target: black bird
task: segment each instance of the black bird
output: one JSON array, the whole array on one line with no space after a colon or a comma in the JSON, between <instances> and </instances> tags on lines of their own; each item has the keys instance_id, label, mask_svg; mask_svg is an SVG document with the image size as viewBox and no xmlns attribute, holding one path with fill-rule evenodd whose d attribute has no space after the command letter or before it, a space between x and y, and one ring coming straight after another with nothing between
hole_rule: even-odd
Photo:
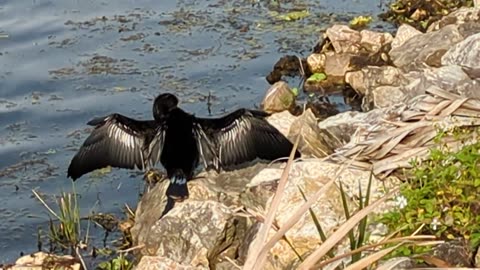
<instances>
[{"instance_id":1,"label":"black bird","mask_svg":"<svg viewBox=\"0 0 480 270\"><path fill-rule=\"evenodd\" d=\"M283 157L288 157L293 147L292 143L264 119L269 114L261 111L244 109L239 109L220 118L199 118L186 112L177 106L179 101L175 95L167 93L156 97L153 106L153 112L154 120L140 121L116 113L103 117L94 119L86 124L96 126L72 160L68 169L68 176L74 180L91 171L108 166L123 168L147 170L152 168L160 161L164 167L171 182L167 190L167 195L175 200L179 200L188 197L187 181L193 178L194 170L198 165L201 158L206 169L227 170L236 165L258 158L268 160L272 160ZM301 153L297 151L294 157L299 157Z\"/></svg>"}]
</instances>

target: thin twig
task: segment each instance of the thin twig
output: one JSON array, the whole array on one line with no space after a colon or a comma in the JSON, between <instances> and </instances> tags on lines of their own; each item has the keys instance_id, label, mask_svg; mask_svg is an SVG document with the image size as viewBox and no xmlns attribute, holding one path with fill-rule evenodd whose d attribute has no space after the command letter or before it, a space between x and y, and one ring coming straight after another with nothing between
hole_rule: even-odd
<instances>
[{"instance_id":1,"label":"thin twig","mask_svg":"<svg viewBox=\"0 0 480 270\"><path fill-rule=\"evenodd\" d=\"M124 250L119 250L116 252L121 253L127 253L134 250L140 249L145 247L145 244L142 244L132 247L129 248Z\"/></svg>"},{"instance_id":2,"label":"thin twig","mask_svg":"<svg viewBox=\"0 0 480 270\"><path fill-rule=\"evenodd\" d=\"M362 219L369 214L378 206L393 195L398 189L397 187L383 197L359 211L354 215L347 221L340 226L321 246L307 257L304 262L299 265L298 269L309 269L323 256L339 241Z\"/></svg>"},{"instance_id":3,"label":"thin twig","mask_svg":"<svg viewBox=\"0 0 480 270\"><path fill-rule=\"evenodd\" d=\"M297 136L296 140L294 144L288 161L286 166L283 171L277 189L276 193L275 193L269 210L267 214L266 220L261 229L254 247L256 247L249 254L245 263L244 269L261 269L265 257L260 257L261 253L255 251L261 249L267 239L268 233L273 223L274 218L284 191L286 185L293 161L299 142L300 136Z\"/></svg>"},{"instance_id":4,"label":"thin twig","mask_svg":"<svg viewBox=\"0 0 480 270\"><path fill-rule=\"evenodd\" d=\"M75 248L75 250L76 254L80 261L83 269L86 270L88 270L88 268L87 268L82 256L81 255L79 251L79 249L78 244Z\"/></svg>"},{"instance_id":5,"label":"thin twig","mask_svg":"<svg viewBox=\"0 0 480 270\"><path fill-rule=\"evenodd\" d=\"M237 269L242 269L241 266L240 266L236 263L233 261L234 260L226 256L224 258L229 262Z\"/></svg>"},{"instance_id":6,"label":"thin twig","mask_svg":"<svg viewBox=\"0 0 480 270\"><path fill-rule=\"evenodd\" d=\"M52 210L40 196L35 190L32 190L32 191L39 201L45 206L47 210L59 220L61 220L61 218Z\"/></svg>"},{"instance_id":7,"label":"thin twig","mask_svg":"<svg viewBox=\"0 0 480 270\"><path fill-rule=\"evenodd\" d=\"M421 240L428 240L437 238L434 236L430 236L426 235L427 236L420 235L422 236L417 236L413 237L409 236L392 239L381 241L381 242L363 246L359 248L349 252L339 255L338 255L333 258L327 259L318 264L314 265L316 266L314 267L319 269L333 262L350 256L357 253L372 249L376 247L399 242L405 241L409 241L414 244L418 241ZM443 243L445 241L438 241L439 243Z\"/></svg>"}]
</instances>

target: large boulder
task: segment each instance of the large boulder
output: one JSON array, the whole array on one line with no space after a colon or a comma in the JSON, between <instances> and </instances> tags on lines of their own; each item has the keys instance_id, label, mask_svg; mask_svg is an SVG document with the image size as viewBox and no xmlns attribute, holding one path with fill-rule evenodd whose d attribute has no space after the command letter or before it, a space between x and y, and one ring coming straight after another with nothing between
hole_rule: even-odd
<instances>
[{"instance_id":1,"label":"large boulder","mask_svg":"<svg viewBox=\"0 0 480 270\"><path fill-rule=\"evenodd\" d=\"M308 199L334 178L335 183L322 194L311 208L318 218L324 232L327 236L346 220L338 186L342 182L351 210L358 201L359 195L359 185L365 193L370 176L368 171L342 167L341 165L317 160L310 161L301 161L293 164L286 187L275 218L275 222L279 227L283 226L295 210L299 208L305 201L300 191L301 189ZM321 244L321 239L310 214L306 212L300 219L286 234L287 241L279 241L269 252L264 269L293 269L299 260L293 249L302 256L307 255ZM268 183L276 182L282 174L283 169L265 169L253 178L249 185L251 187L268 187ZM371 190L372 201L385 195L384 190L385 185L391 187L398 184L389 180L383 182L373 178ZM251 249L257 238L251 237L242 247L247 250ZM257 235L260 225L250 227L250 234ZM269 196L266 205L267 211L273 199L273 194L264 194ZM341 253L348 248L342 243L338 248ZM269 238L275 233L272 229L269 234ZM240 256L239 261L243 262L245 258ZM246 256L248 252L241 253Z\"/></svg>"},{"instance_id":2,"label":"large boulder","mask_svg":"<svg viewBox=\"0 0 480 270\"><path fill-rule=\"evenodd\" d=\"M468 75L473 78L480 78L480 33L478 33L468 37L464 40L451 47L443 56L441 60L442 65L456 65L461 66Z\"/></svg>"},{"instance_id":3,"label":"large boulder","mask_svg":"<svg viewBox=\"0 0 480 270\"><path fill-rule=\"evenodd\" d=\"M391 47L392 49L400 47L402 45L408 40L414 36L421 34L422 34L422 32L413 27L407 24L402 24L398 29L394 38L392 42Z\"/></svg>"},{"instance_id":4,"label":"large boulder","mask_svg":"<svg viewBox=\"0 0 480 270\"><path fill-rule=\"evenodd\" d=\"M438 21L431 24L427 30L429 32L436 31L449 25L457 25L460 29L462 33L461 29L468 30L468 28L476 25L477 27L480 26L480 8L476 7L473 8L463 7L449 14ZM466 31L463 33L464 37L468 36L472 31Z\"/></svg>"},{"instance_id":5,"label":"large boulder","mask_svg":"<svg viewBox=\"0 0 480 270\"><path fill-rule=\"evenodd\" d=\"M441 58L451 46L463 40L463 37L458 30L457 25L448 25L438 31L415 35L403 43L402 45L392 49L389 54L395 66L400 68L405 71L419 70L425 67L426 65L434 67L439 67L441 64Z\"/></svg>"},{"instance_id":6,"label":"large boulder","mask_svg":"<svg viewBox=\"0 0 480 270\"><path fill-rule=\"evenodd\" d=\"M214 264L212 254L218 252L217 247L223 244L228 247L234 239L226 239L225 232L234 227L232 215L232 211L226 205L213 201L196 201L188 200L184 202L179 203L170 211L152 226L150 232L143 243L138 242L146 246L140 250L143 255L166 257L178 263L184 264L203 269L208 269L210 265Z\"/></svg>"}]
</instances>

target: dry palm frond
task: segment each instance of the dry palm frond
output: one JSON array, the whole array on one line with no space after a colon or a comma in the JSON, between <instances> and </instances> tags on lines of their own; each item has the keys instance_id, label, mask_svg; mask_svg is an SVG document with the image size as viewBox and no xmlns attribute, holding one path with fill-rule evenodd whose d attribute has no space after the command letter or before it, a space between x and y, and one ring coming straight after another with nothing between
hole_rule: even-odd
<instances>
[{"instance_id":1,"label":"dry palm frond","mask_svg":"<svg viewBox=\"0 0 480 270\"><path fill-rule=\"evenodd\" d=\"M457 128L468 129L472 130L472 135L463 140L449 136L442 137L441 143L449 149L456 150L465 145L476 143L478 139L476 128L480 126L480 100L473 98L465 98L433 86L426 90L426 94L421 97L417 97L412 105L408 107L403 107L395 121L385 121L379 126L375 126L375 131L363 130L357 132L351 142L338 150L336 154L331 156L331 161L342 162L353 160L352 165L366 170L372 169L375 175L387 175L400 168L410 168L412 159L426 160L430 149L436 145L435 139L439 130L451 130Z\"/></svg>"}]
</instances>

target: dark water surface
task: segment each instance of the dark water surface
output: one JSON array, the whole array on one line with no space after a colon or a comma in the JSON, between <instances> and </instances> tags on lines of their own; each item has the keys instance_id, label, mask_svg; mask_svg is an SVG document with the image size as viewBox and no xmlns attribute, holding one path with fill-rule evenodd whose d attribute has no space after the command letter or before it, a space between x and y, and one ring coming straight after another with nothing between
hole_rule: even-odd
<instances>
[{"instance_id":1,"label":"dark water surface","mask_svg":"<svg viewBox=\"0 0 480 270\"><path fill-rule=\"evenodd\" d=\"M265 79L275 62L285 54L307 55L318 39L319 31L337 21L347 21L358 15L379 14L379 0L346 1L326 0L321 1L311 0L287 2L278 6L276 1L261 1L191 0L181 1L135 0L126 1L62 0L55 1L41 0L0 0L0 32L7 33L9 37L0 39L0 264L13 261L22 252L28 253L36 251L37 228L48 229L48 213L32 194L32 189L38 190L53 207L54 197L62 192L72 190L72 183L66 176L66 169L74 152L87 136L85 123L93 117L116 112L139 118L151 118L151 99L157 94L168 91L177 93L183 100L182 107L201 116L208 116L207 96L210 92L214 98L211 110L213 116L241 107L256 107L269 86ZM104 176L83 176L76 184L82 215L88 215L90 211L120 213L125 202L134 208L144 184L136 174L123 170L115 170ZM294 9L310 11L310 16L303 20L290 22L279 19L277 14L284 14ZM376 21L372 26L378 28L383 25Z\"/></svg>"}]
</instances>

